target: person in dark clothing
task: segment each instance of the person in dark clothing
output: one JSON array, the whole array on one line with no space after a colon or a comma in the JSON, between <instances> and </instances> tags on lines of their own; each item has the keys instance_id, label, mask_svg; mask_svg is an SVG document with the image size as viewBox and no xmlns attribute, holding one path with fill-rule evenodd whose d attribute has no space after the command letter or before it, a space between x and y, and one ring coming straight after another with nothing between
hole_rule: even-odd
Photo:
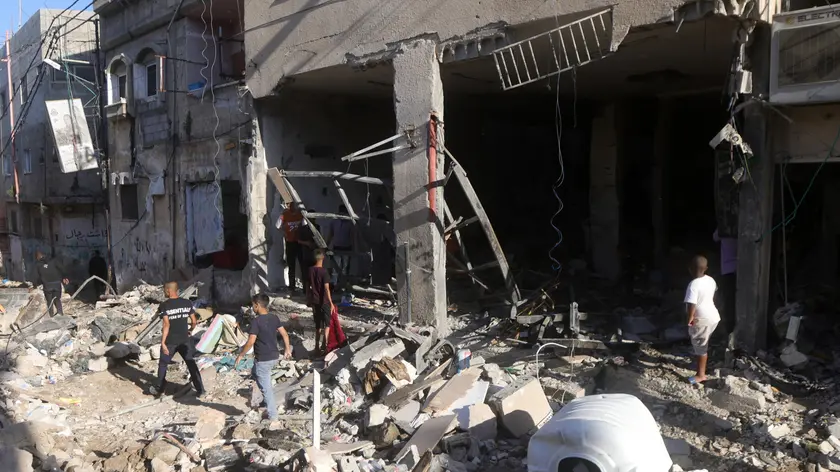
<instances>
[{"instance_id":1,"label":"person in dark clothing","mask_svg":"<svg viewBox=\"0 0 840 472\"><path fill-rule=\"evenodd\" d=\"M300 228L298 235L298 242L300 246L302 266L302 278L304 293L305 297L309 292L309 269L315 264L314 255L314 251L317 249L311 225L305 225ZM318 226L314 224L314 220L310 220L311 224L318 228Z\"/></svg>"},{"instance_id":2,"label":"person in dark clothing","mask_svg":"<svg viewBox=\"0 0 840 472\"><path fill-rule=\"evenodd\" d=\"M238 365L241 360L253 347L255 359L252 375L265 400L268 420L277 420L278 412L272 384L272 371L278 362L280 355L277 340L277 334L281 334L284 344L284 359L291 359L292 353L288 334L277 315L269 313L268 309L270 301L266 294L257 294L252 297L252 308L257 316L251 323L248 340L235 360L234 366Z\"/></svg>"},{"instance_id":3,"label":"person in dark clothing","mask_svg":"<svg viewBox=\"0 0 840 472\"><path fill-rule=\"evenodd\" d=\"M334 305L331 297L330 286L330 278L327 270L323 267L324 263L325 254L322 249L317 249L314 256L315 260L314 264L309 270L308 276L310 289L308 293L308 302L313 310L313 315L316 331L315 338L316 344L315 348L317 352L322 352L326 350L329 336L329 323L332 311ZM323 339L323 348L319 346ZM323 331L323 338L321 335Z\"/></svg>"},{"instance_id":4,"label":"person in dark clothing","mask_svg":"<svg viewBox=\"0 0 840 472\"><path fill-rule=\"evenodd\" d=\"M35 253L36 261L37 283L42 285L50 316L60 315L64 315L61 299L63 285L67 285L70 281L63 275L65 271L61 264L57 261L47 258L40 250Z\"/></svg>"},{"instance_id":5,"label":"person in dark clothing","mask_svg":"<svg viewBox=\"0 0 840 472\"><path fill-rule=\"evenodd\" d=\"M296 292L296 282L295 284L297 266L301 265L301 278L305 280L306 276L305 267L302 260L303 253L298 234L303 225L304 221L302 213L299 208L299 203L289 202L281 217L282 222L281 227L284 235L286 252L285 259L286 264L289 270L288 278L289 282L288 286L291 293Z\"/></svg>"},{"instance_id":6,"label":"person in dark clothing","mask_svg":"<svg viewBox=\"0 0 840 472\"><path fill-rule=\"evenodd\" d=\"M107 274L108 270L107 263L98 250L96 250L89 262L89 276L95 276L107 281ZM102 281L94 279L93 284L96 294L98 300L105 292L105 285Z\"/></svg>"},{"instance_id":7,"label":"person in dark clothing","mask_svg":"<svg viewBox=\"0 0 840 472\"><path fill-rule=\"evenodd\" d=\"M194 358L196 350L190 332L197 324L196 314L190 301L179 297L177 282L167 282L164 287L164 292L167 300L159 305L157 315L162 317L163 326L158 373L158 385L150 387L150 393L155 396L159 396L163 394L167 385L166 376L168 366L175 354L179 353L186 363L197 397L201 398L205 392L200 372Z\"/></svg>"}]
</instances>

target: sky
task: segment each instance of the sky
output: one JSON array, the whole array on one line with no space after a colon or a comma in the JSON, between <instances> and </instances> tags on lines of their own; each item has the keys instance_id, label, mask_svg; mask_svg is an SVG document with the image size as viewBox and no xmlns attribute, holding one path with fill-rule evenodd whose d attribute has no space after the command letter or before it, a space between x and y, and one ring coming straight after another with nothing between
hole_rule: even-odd
<instances>
[{"instance_id":1,"label":"sky","mask_svg":"<svg viewBox=\"0 0 840 472\"><path fill-rule=\"evenodd\" d=\"M18 27L19 17L18 0L0 0L0 32L5 31L13 26L16 31ZM29 17L41 8L63 9L73 4L73 0L22 0L23 8L22 23L25 23ZM91 0L79 0L73 9L80 9L93 2Z\"/></svg>"}]
</instances>

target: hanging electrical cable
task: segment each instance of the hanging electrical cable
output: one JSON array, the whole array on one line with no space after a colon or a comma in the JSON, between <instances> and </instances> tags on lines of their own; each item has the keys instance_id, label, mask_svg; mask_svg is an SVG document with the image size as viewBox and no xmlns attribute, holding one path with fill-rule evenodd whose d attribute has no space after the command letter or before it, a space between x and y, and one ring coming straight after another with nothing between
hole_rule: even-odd
<instances>
[{"instance_id":1,"label":"hanging electrical cable","mask_svg":"<svg viewBox=\"0 0 840 472\"><path fill-rule=\"evenodd\" d=\"M210 74L211 78L209 84L211 96L211 105L214 113L215 121L212 134L216 147L213 159L215 185L217 194L214 200L214 205L219 217L219 221L223 221L223 216L222 209L218 206L222 199L221 190L220 167L218 161L221 150L221 145L217 137L217 134L220 123L220 119L216 105L214 80L213 82L219 49L217 45L216 32L214 29L213 0L210 0L209 6L210 14L210 31L213 38L213 61L210 67Z\"/></svg>"}]
</instances>

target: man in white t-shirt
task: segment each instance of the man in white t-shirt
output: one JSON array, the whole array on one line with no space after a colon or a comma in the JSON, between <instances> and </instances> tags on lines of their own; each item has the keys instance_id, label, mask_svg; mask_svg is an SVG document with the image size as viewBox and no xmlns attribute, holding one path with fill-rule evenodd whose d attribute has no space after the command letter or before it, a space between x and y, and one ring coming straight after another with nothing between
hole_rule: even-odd
<instances>
[{"instance_id":1,"label":"man in white t-shirt","mask_svg":"<svg viewBox=\"0 0 840 472\"><path fill-rule=\"evenodd\" d=\"M708 347L711 336L721 319L719 312L714 302L717 285L714 279L706 274L708 267L708 261L705 257L698 255L693 258L689 270L694 279L689 283L684 300L687 309L689 333L697 360L697 371L695 376L688 379L691 384L701 383L707 380L706 369L708 354Z\"/></svg>"}]
</instances>

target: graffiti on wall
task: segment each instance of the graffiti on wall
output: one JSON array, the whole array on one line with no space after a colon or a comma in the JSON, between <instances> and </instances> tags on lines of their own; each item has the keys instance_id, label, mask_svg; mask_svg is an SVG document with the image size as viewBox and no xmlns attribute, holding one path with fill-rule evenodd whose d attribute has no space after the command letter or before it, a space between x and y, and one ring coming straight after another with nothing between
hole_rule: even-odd
<instances>
[{"instance_id":1,"label":"graffiti on wall","mask_svg":"<svg viewBox=\"0 0 840 472\"><path fill-rule=\"evenodd\" d=\"M172 245L171 236L161 233L154 233L146 235L140 234L125 238L114 251L114 259L117 284L120 290L135 285L141 279L150 283L162 283L168 274L171 263Z\"/></svg>"}]
</instances>

